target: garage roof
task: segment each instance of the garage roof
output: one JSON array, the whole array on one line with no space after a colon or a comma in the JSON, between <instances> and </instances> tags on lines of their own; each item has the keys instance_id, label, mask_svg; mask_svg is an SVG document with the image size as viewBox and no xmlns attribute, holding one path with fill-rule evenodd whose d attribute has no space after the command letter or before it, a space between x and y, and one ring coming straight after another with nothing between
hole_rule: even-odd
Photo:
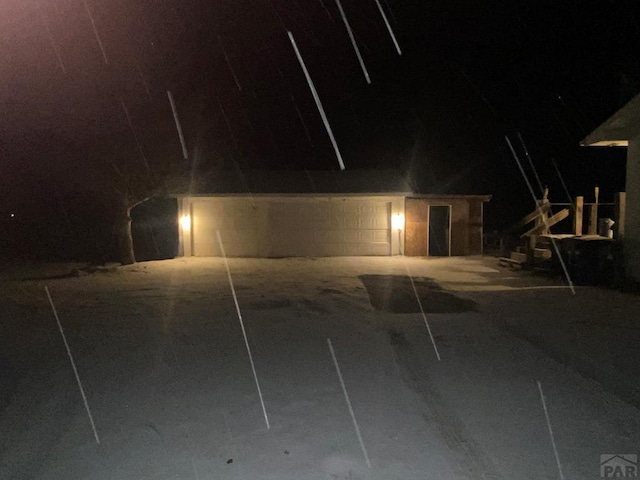
<instances>
[{"instance_id":1,"label":"garage roof","mask_svg":"<svg viewBox=\"0 0 640 480\"><path fill-rule=\"evenodd\" d=\"M406 180L397 170L347 170L343 171L315 170L247 170L242 172L224 171L215 174L211 180L194 192L184 192L180 195L261 194L386 194L392 193L411 194L412 190Z\"/></svg>"},{"instance_id":2,"label":"garage roof","mask_svg":"<svg viewBox=\"0 0 640 480\"><path fill-rule=\"evenodd\" d=\"M631 100L583 140L579 144L583 146L628 146L629 140L640 135L640 94Z\"/></svg>"}]
</instances>

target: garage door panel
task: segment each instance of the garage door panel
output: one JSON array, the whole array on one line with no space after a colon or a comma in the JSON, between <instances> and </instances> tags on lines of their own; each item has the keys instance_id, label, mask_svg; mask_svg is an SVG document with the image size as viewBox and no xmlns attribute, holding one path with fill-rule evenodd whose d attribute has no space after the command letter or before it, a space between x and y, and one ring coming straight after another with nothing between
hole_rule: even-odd
<instances>
[{"instance_id":1,"label":"garage door panel","mask_svg":"<svg viewBox=\"0 0 640 480\"><path fill-rule=\"evenodd\" d=\"M390 243L391 241L390 234L390 230L375 230L373 231L372 232L372 237L371 241L375 243Z\"/></svg>"},{"instance_id":2,"label":"garage door panel","mask_svg":"<svg viewBox=\"0 0 640 480\"><path fill-rule=\"evenodd\" d=\"M378 200L326 199L264 199L224 198L226 199L193 200L193 253L198 256L221 256L216 238L216 230L220 230L227 255L232 256L325 256L348 255L390 255L390 202Z\"/></svg>"},{"instance_id":3,"label":"garage door panel","mask_svg":"<svg viewBox=\"0 0 640 480\"><path fill-rule=\"evenodd\" d=\"M244 203L216 202L209 200L193 202L193 253L197 256L218 256L223 255L218 245L216 231L220 231L225 251L228 256L258 256L259 251L257 246L259 231L255 221L258 217L256 210L251 205Z\"/></svg>"},{"instance_id":4,"label":"garage door panel","mask_svg":"<svg viewBox=\"0 0 640 480\"><path fill-rule=\"evenodd\" d=\"M216 245L209 243L202 243L194 242L193 247L194 248L193 255L196 256L210 257L213 256L222 256L220 249Z\"/></svg>"}]
</instances>

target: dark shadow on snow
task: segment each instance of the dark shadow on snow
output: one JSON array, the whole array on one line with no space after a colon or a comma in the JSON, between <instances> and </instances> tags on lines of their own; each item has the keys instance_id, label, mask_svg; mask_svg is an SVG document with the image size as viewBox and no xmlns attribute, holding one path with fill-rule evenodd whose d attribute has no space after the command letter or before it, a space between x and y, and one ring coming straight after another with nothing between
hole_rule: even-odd
<instances>
[{"instance_id":1,"label":"dark shadow on snow","mask_svg":"<svg viewBox=\"0 0 640 480\"><path fill-rule=\"evenodd\" d=\"M463 299L444 291L433 279L418 277L414 278L415 293L409 276L391 275L361 275L360 278L367 291L372 307L377 310L394 313L420 313L420 306L416 298L416 291L425 313L459 313L476 310L476 303L470 300Z\"/></svg>"}]
</instances>

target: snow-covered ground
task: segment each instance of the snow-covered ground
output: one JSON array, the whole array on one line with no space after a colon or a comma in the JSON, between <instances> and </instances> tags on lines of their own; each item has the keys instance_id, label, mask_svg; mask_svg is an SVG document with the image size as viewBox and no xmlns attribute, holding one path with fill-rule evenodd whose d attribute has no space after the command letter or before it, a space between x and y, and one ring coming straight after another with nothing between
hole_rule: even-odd
<instances>
[{"instance_id":1,"label":"snow-covered ground","mask_svg":"<svg viewBox=\"0 0 640 480\"><path fill-rule=\"evenodd\" d=\"M566 479L600 478L600 454L639 452L640 414L627 390L637 389L637 362L630 360L640 298L591 288L579 288L575 296L557 281L497 268L495 259L475 257L443 259L387 258L267 259L229 259L229 266L264 402L263 410L223 260L187 258L102 270L86 276L18 281L4 274L0 289L0 479L355 479L557 479L562 473ZM98 444L45 290L47 285L68 341L96 428ZM64 276L60 266L43 274L29 270L27 278ZM578 373L601 379L610 374L612 381L599 383ZM425 320L426 316L441 361L437 357ZM623 325L625 334L608 335Z\"/></svg>"}]
</instances>

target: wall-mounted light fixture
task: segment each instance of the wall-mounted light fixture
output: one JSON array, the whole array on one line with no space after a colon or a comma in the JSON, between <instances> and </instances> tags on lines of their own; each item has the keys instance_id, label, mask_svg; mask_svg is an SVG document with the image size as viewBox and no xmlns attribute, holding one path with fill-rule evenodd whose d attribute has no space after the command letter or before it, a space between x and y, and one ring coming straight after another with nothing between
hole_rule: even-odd
<instances>
[{"instance_id":1,"label":"wall-mounted light fixture","mask_svg":"<svg viewBox=\"0 0 640 480\"><path fill-rule=\"evenodd\" d=\"M191 219L190 215L183 215L180 219L180 224L183 231L190 231L191 229Z\"/></svg>"},{"instance_id":2,"label":"wall-mounted light fixture","mask_svg":"<svg viewBox=\"0 0 640 480\"><path fill-rule=\"evenodd\" d=\"M400 213L397 213L392 215L392 229L400 231L404 228L405 220L404 214Z\"/></svg>"},{"instance_id":3,"label":"wall-mounted light fixture","mask_svg":"<svg viewBox=\"0 0 640 480\"><path fill-rule=\"evenodd\" d=\"M392 215L391 221L392 229L398 231L398 254L403 255L402 238L402 231L405 225L405 217L403 213L396 213Z\"/></svg>"}]
</instances>

